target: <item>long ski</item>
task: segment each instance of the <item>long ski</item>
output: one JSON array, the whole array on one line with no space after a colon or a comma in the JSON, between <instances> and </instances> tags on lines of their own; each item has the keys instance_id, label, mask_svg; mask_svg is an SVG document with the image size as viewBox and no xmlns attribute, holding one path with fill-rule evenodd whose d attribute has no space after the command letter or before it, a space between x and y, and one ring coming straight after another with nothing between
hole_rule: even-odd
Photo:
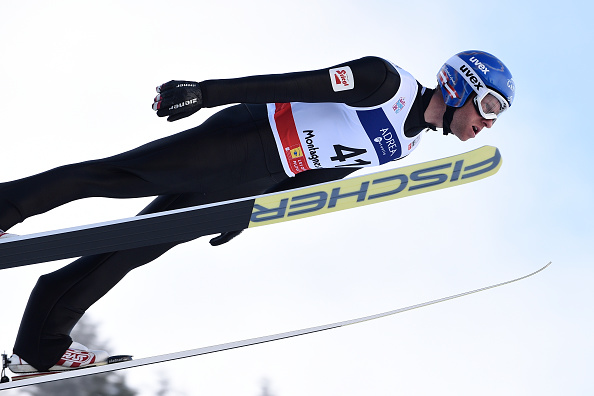
<instances>
[{"instance_id":1,"label":"long ski","mask_svg":"<svg viewBox=\"0 0 594 396\"><path fill-rule=\"evenodd\" d=\"M129 249L156 244L187 241L206 235L229 231L233 231L323 214L455 186L479 180L497 173L502 161L499 150L491 146L486 146L463 154L423 163L276 193L169 211L77 227L21 236L13 236L0 239L0 270L9 268L62 259Z\"/></svg>"},{"instance_id":2,"label":"long ski","mask_svg":"<svg viewBox=\"0 0 594 396\"><path fill-rule=\"evenodd\" d=\"M474 290L394 310L350 320L343 321L325 325L244 340L162 355L89 368L75 370L4 383L0 384L0 390L8 389L78 377L109 372L170 361L254 345L323 331L360 323L385 317L439 303L480 292L519 281L532 276L546 269L552 263L550 262L543 267L527 275L511 280Z\"/></svg>"}]
</instances>

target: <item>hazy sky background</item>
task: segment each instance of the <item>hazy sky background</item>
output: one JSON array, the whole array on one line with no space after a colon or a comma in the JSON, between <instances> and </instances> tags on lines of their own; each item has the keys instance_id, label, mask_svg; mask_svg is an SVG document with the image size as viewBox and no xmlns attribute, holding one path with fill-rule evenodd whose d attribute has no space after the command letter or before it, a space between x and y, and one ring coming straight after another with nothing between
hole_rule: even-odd
<instances>
[{"instance_id":1,"label":"hazy sky background","mask_svg":"<svg viewBox=\"0 0 594 396\"><path fill-rule=\"evenodd\" d=\"M513 72L518 94L510 111L470 143L434 132L425 134L420 149L390 168L461 153L487 144L500 147L504 163L498 175L459 187L349 211L247 231L231 243L214 249L205 238L179 247L153 263L134 271L87 313L100 325L100 336L110 341L113 354L131 353L138 358L314 326L382 312L493 284L527 274L552 260L554 264L543 273L522 282L458 300L343 329L128 371L130 383L150 395L162 374L171 378L173 389L193 395L257 395L264 379L275 396L328 395L528 395L591 394L593 357L593 211L591 75L594 6L589 2L515 1L486 2L462 1L311 1L289 2L179 1L173 2L104 0L100 2L56 1L2 2L1 9L0 181L9 181L64 164L112 155L197 125L217 109L208 109L173 124L157 118L150 108L157 85L172 79L200 80L315 69L368 55L385 57L412 73L424 86L435 87L437 70L453 53L478 48L499 56ZM23 234L132 216L149 201L92 199L73 203L15 226L10 232ZM1 271L0 278L4 303L0 329L0 347L10 353L27 298L38 276L68 264L64 261Z\"/></svg>"}]
</instances>

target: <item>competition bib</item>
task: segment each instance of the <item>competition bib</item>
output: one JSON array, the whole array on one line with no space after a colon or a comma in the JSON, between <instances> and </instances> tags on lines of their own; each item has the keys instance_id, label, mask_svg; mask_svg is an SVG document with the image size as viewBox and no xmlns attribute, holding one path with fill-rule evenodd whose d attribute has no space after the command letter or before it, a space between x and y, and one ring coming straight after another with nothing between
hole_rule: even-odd
<instances>
[{"instance_id":1,"label":"competition bib","mask_svg":"<svg viewBox=\"0 0 594 396\"><path fill-rule=\"evenodd\" d=\"M269 119L286 173L291 176L307 170L321 168L375 166L407 156L417 146L421 135L411 138L406 137L403 130L404 124L417 93L417 82L411 75L401 69L397 69L401 76L401 86L393 98L381 105L368 108L356 108L340 103L305 103L297 102L268 104Z\"/></svg>"}]
</instances>

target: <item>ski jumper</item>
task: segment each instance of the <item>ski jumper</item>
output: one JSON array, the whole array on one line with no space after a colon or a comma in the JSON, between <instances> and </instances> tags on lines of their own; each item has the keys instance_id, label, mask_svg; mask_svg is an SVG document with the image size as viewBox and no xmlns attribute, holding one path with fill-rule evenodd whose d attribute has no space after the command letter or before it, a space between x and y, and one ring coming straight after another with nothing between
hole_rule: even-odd
<instances>
[{"instance_id":1,"label":"ski jumper","mask_svg":"<svg viewBox=\"0 0 594 396\"><path fill-rule=\"evenodd\" d=\"M31 177L0 184L0 229L6 230L29 217L75 200L90 197L124 198L158 196L140 213L145 214L284 190L342 178L362 166L376 165L405 156L417 145L421 130L433 127L425 122L423 114L434 91L425 89L407 73L381 58L367 57L325 69L303 72L200 82L204 107L241 103L219 111L199 126L111 157L63 166ZM57 362L71 343L70 331L89 307L111 289L131 270L155 259L177 244L173 243L83 257L54 272L40 277L29 299L14 346L14 353L42 372Z\"/></svg>"}]
</instances>

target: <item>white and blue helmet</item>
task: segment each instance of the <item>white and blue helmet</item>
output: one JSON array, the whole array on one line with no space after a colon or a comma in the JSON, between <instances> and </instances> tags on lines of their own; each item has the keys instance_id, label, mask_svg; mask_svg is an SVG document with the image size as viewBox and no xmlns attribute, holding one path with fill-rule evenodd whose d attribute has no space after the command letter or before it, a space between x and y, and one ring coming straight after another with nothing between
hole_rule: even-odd
<instances>
[{"instance_id":1,"label":"white and blue helmet","mask_svg":"<svg viewBox=\"0 0 594 396\"><path fill-rule=\"evenodd\" d=\"M482 51L464 51L453 56L444 64L437 75L437 79L446 105L451 108L450 116L455 109L463 106L471 94L475 91L474 104L481 116L487 119L497 119L497 116L506 110L512 105L515 94L515 87L512 75L507 67L497 57Z\"/></svg>"}]
</instances>

